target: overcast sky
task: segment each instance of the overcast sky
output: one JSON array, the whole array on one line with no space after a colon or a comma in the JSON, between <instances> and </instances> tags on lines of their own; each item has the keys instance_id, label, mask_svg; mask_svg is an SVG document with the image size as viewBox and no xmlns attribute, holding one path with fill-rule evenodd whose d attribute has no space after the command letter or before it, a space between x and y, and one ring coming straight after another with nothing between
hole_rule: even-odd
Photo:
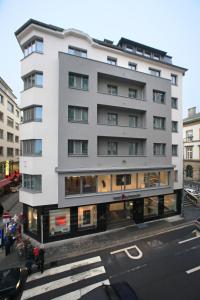
<instances>
[{"instance_id":1,"label":"overcast sky","mask_svg":"<svg viewBox=\"0 0 200 300\"><path fill-rule=\"evenodd\" d=\"M65 28L75 28L83 31L96 38L101 39L107 38L117 43L122 36L168 52L168 55L173 56L173 63L189 69L183 80L183 116L185 117L189 107L196 106L200 113L200 91L199 93L200 79L199 73L200 67L200 61L199 57L200 49L200 0L113 0L78 0L74 1L66 0L0 0L0 31L1 35L0 58L0 75L10 86L17 97L20 98L20 92L22 89L22 81L20 78L20 60L23 56L16 39L14 33L21 25L31 18L50 24Z\"/></svg>"}]
</instances>

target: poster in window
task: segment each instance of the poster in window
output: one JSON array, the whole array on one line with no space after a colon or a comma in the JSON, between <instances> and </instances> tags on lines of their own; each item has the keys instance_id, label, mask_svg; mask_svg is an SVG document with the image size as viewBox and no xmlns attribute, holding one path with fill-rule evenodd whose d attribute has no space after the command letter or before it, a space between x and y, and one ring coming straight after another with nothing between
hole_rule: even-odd
<instances>
[{"instance_id":1,"label":"poster in window","mask_svg":"<svg viewBox=\"0 0 200 300\"><path fill-rule=\"evenodd\" d=\"M56 226L62 226L66 225L66 216L56 216L55 218L55 222Z\"/></svg>"}]
</instances>

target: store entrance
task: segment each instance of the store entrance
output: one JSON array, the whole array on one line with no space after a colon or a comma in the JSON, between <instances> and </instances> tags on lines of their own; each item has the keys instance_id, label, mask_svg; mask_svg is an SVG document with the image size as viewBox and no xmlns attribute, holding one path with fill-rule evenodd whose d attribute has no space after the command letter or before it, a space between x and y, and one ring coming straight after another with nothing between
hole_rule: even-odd
<instances>
[{"instance_id":1,"label":"store entrance","mask_svg":"<svg viewBox=\"0 0 200 300\"><path fill-rule=\"evenodd\" d=\"M127 202L121 201L123 202L112 203L108 204L107 211L107 227L108 229L126 226L130 224L133 224L133 201L125 201Z\"/></svg>"}]
</instances>

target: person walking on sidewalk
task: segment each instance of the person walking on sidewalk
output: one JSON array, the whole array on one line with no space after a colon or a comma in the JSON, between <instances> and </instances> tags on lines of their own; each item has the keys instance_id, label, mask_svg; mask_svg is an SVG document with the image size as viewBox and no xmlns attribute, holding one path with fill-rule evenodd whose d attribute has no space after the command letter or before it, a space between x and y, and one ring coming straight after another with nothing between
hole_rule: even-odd
<instances>
[{"instance_id":1,"label":"person walking on sidewalk","mask_svg":"<svg viewBox=\"0 0 200 300\"><path fill-rule=\"evenodd\" d=\"M42 246L39 251L39 268L42 274L44 271L44 259L45 251L44 246Z\"/></svg>"},{"instance_id":2,"label":"person walking on sidewalk","mask_svg":"<svg viewBox=\"0 0 200 300\"><path fill-rule=\"evenodd\" d=\"M39 247L37 246L35 246L33 250L35 264L38 265L39 261Z\"/></svg>"},{"instance_id":3,"label":"person walking on sidewalk","mask_svg":"<svg viewBox=\"0 0 200 300\"><path fill-rule=\"evenodd\" d=\"M6 235L5 238L4 242L5 248L5 254L6 256L10 254L11 244L11 243L10 239L8 235Z\"/></svg>"}]
</instances>

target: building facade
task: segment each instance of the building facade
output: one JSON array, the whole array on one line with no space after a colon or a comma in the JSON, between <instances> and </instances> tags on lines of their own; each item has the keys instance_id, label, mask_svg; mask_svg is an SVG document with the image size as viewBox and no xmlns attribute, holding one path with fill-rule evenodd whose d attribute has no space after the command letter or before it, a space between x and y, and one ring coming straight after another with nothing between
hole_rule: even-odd
<instances>
[{"instance_id":1,"label":"building facade","mask_svg":"<svg viewBox=\"0 0 200 300\"><path fill-rule=\"evenodd\" d=\"M188 116L183 121L183 130L184 152L184 179L187 181L195 181L200 182L200 113L196 113L196 107L191 107L193 108L188 109Z\"/></svg>"},{"instance_id":2,"label":"building facade","mask_svg":"<svg viewBox=\"0 0 200 300\"><path fill-rule=\"evenodd\" d=\"M16 36L24 55L21 64L21 74L24 86L21 96L21 107L24 117L21 129L22 156L20 162L23 186L20 192L20 200L23 204L26 221L24 229L28 235L44 243L104 230L118 226L149 221L181 213L182 197L182 127L181 123L182 105L182 78L186 69L173 65L171 57L165 52L122 38L115 46L111 40L99 41L80 31L73 29L67 30L40 22L31 19L16 31Z\"/></svg>"},{"instance_id":3,"label":"building facade","mask_svg":"<svg viewBox=\"0 0 200 300\"><path fill-rule=\"evenodd\" d=\"M19 142L19 134L20 114L20 110L16 102L15 103L16 98L11 89L4 80L0 76L0 179L5 178L3 177L8 176L15 171L19 172L19 147L20 149Z\"/></svg>"}]
</instances>

